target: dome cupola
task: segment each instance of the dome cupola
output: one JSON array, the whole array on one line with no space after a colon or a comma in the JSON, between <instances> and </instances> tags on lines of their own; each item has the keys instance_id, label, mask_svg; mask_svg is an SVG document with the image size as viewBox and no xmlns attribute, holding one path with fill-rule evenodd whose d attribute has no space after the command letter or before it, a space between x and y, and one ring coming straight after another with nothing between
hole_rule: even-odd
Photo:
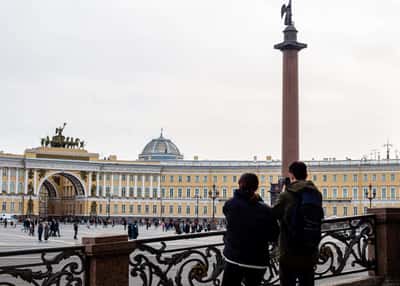
<instances>
[{"instance_id":1,"label":"dome cupola","mask_svg":"<svg viewBox=\"0 0 400 286\"><path fill-rule=\"evenodd\" d=\"M167 160L182 160L183 156L180 152L176 145L169 139L165 138L163 135L163 130L161 130L160 137L151 140L144 148L141 154L139 154L139 160L152 160L156 161Z\"/></svg>"}]
</instances>

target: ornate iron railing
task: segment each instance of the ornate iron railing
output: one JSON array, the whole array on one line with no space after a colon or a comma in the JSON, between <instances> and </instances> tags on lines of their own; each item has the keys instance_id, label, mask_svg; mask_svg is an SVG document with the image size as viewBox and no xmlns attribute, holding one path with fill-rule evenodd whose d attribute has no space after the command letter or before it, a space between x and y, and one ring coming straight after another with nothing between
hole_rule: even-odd
<instances>
[{"instance_id":1,"label":"ornate iron railing","mask_svg":"<svg viewBox=\"0 0 400 286\"><path fill-rule=\"evenodd\" d=\"M216 286L220 285L225 261L222 254L224 231L213 232L147 239L133 241L135 249L130 256L130 285L156 286L211 285ZM375 253L370 253L376 244L375 239L375 218L371 215L363 216L349 217L325 220L323 224L322 239L320 245L320 253L315 274L315 279L320 279L366 271L375 270ZM270 247L271 257L270 265L266 272L262 285L279 285L279 255L277 247Z\"/></svg>"},{"instance_id":2,"label":"ornate iron railing","mask_svg":"<svg viewBox=\"0 0 400 286\"><path fill-rule=\"evenodd\" d=\"M325 220L323 226L322 239L319 247L320 251L316 272L316 279L367 271L376 269L375 252L376 247L375 224L375 219L374 215L347 217L335 219L329 219Z\"/></svg>"},{"instance_id":3,"label":"ornate iron railing","mask_svg":"<svg viewBox=\"0 0 400 286\"><path fill-rule=\"evenodd\" d=\"M86 258L83 245L75 247L49 248L27 250L0 252L0 286L21 286L25 285L46 286L76 286L85 285L85 280ZM20 263L14 263L15 260L22 262Z\"/></svg>"}]
</instances>

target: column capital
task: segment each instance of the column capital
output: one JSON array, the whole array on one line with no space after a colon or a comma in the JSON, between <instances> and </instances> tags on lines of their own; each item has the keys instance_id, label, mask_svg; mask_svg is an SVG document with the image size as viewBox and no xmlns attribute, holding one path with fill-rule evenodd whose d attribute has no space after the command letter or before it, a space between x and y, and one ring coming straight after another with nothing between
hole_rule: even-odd
<instances>
[{"instance_id":1,"label":"column capital","mask_svg":"<svg viewBox=\"0 0 400 286\"><path fill-rule=\"evenodd\" d=\"M301 43L297 41L297 31L294 25L288 25L283 32L284 34L284 41L278 44L274 45L274 48L282 51L287 50L295 50L299 51L305 48L307 48L307 44Z\"/></svg>"}]
</instances>

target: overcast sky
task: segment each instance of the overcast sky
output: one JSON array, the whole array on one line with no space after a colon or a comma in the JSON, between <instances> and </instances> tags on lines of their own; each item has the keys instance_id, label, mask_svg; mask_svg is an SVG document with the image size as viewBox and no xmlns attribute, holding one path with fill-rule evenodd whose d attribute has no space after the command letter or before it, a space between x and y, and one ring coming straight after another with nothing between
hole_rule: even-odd
<instances>
[{"instance_id":1,"label":"overcast sky","mask_svg":"<svg viewBox=\"0 0 400 286\"><path fill-rule=\"evenodd\" d=\"M256 154L260 160L267 155L280 159L281 133L281 52L273 49L273 45L281 41L283 24L280 18L281 0L157 0L15 1L0 1L0 135L0 151L22 154L26 148L39 146L41 137L53 135L55 128L67 122L64 135L83 138L88 144L87 149L105 156L115 154L121 159L134 160L148 141L159 136L160 129L165 128L164 136L173 140L187 160L197 155L202 159L248 160ZM300 41L310 46L299 54L300 96L300 147L302 159L333 157L358 159L378 148L383 156L383 145L388 138L395 148L400 150L399 113L400 40L398 27L400 2L375 0L354 1L342 0L329 1L293 0L295 21Z\"/></svg>"}]
</instances>

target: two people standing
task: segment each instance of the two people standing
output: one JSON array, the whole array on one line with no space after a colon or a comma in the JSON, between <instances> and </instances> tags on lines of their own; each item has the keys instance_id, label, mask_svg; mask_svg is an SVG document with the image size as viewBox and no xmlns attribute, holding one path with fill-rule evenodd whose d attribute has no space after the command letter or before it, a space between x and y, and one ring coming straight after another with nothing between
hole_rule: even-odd
<instances>
[{"instance_id":1,"label":"two people standing","mask_svg":"<svg viewBox=\"0 0 400 286\"><path fill-rule=\"evenodd\" d=\"M323 217L322 202L322 197L316 186L312 182L307 180L307 167L303 162L295 161L289 167L289 181L286 186L286 190L280 194L277 204L272 209L264 203L256 192L258 185L257 175L248 173L242 175L239 181L239 189L235 191L234 196L224 204L223 210L227 221L227 230L224 239L225 243L224 254L226 262L221 286L240 286L242 281L248 286L259 285L269 265L269 254L268 247L271 242L277 241L279 234L279 260L280 286L295 286L297 278L300 286L314 286L314 269L318 256L318 246L321 236L321 225Z\"/></svg>"},{"instance_id":2,"label":"two people standing","mask_svg":"<svg viewBox=\"0 0 400 286\"><path fill-rule=\"evenodd\" d=\"M42 240L42 235L44 238L45 242L47 242L49 237L50 231L49 226L50 225L46 222L39 221L38 228L38 239L40 243Z\"/></svg>"}]
</instances>

